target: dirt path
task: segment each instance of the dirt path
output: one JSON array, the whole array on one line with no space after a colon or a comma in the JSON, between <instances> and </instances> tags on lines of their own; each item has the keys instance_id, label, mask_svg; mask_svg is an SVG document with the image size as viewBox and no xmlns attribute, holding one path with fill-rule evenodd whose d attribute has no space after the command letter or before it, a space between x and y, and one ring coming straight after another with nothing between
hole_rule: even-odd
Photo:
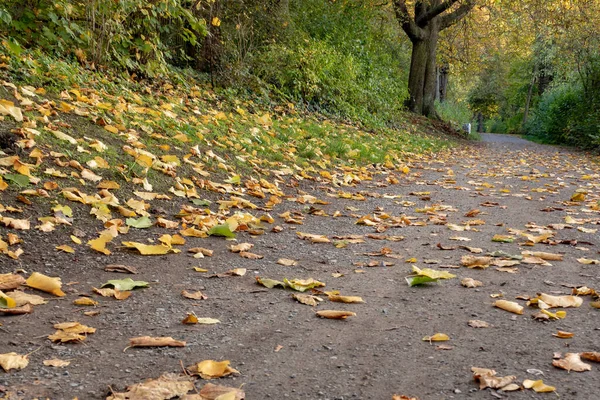
<instances>
[{"instance_id":1,"label":"dirt path","mask_svg":"<svg viewBox=\"0 0 600 400\"><path fill-rule=\"evenodd\" d=\"M0 385L15 398L100 399L109 394L108 385L118 392L133 384L206 359L229 360L241 375L221 379L217 383L244 388L247 399L391 399L394 393L428 399L555 398L553 393L480 391L472 376L471 367L493 368L499 376L516 375L518 385L525 379L544 379L564 399L597 399L600 368L596 363L589 372L568 372L552 366L553 353L600 351L599 310L590 307L591 296L584 296L581 308L567 309L566 319L542 322L531 318L538 311L515 296L535 297L538 292L569 295L573 287L600 288L600 265L579 263L576 259L600 260L599 213L600 165L587 155L497 135L484 135L484 141L427 161L411 163L409 174L396 174L400 183L389 185L389 175L379 174L355 187L335 187L305 180L299 187L329 204L302 204L288 199L271 213L284 231L253 237L241 232L237 241L255 244L250 251L265 257L257 260L241 258L227 250L232 243L221 238L189 239L181 253L147 258L118 249L110 258L85 250L73 255L53 252L54 246L66 243L71 232L66 229L51 236L32 230L23 234L25 254L21 258L21 268L63 278L68 296L37 307L32 314L2 318L0 352L32 353L27 369L0 374ZM314 308L292 300L290 290L263 287L254 282L256 277L275 279L313 278L327 284L322 290L363 297L365 304L331 303L323 293L317 309L349 310L357 314L344 321L317 318ZM81 314L91 309L72 305L72 300L109 280L130 276L103 271L106 264L134 265L140 272L132 278L150 282L150 288L136 290L127 301L93 297L100 302L95 317ZM515 256L529 250L564 254L564 261L549 261L550 265L520 263L511 267L476 269L460 266L463 255L481 256L500 250ZM77 320L98 330L81 344L51 344L46 336L54 332L53 323ZM409 287L405 279L413 266L451 272L458 277L422 286ZM129 338L143 335L171 337L188 342L185 348L127 348ZM190 312L222 321L216 325L182 325L181 320ZM498 296L526 307L521 316L492 306ZM297 232L325 235L338 245L299 240ZM277 215L296 210L305 218L302 225L287 224ZM156 228L129 234L128 240L157 237L168 230ZM195 260L185 249L200 246L214 250L214 256ZM54 358L72 360L67 368L45 367L41 361ZM234 268L247 268L246 276L208 277ZM207 300L188 300L179 295L184 290L204 292ZM421 339L439 332L451 337L448 342L430 343ZM461 279L468 277L481 281L484 286L474 289L461 286ZM177 203L154 202L172 216L180 209ZM584 202L569 202L574 192L580 188L588 191ZM467 325L470 320L485 320L491 327L477 329ZM492 242L494 235L512 235L513 243ZM2 272L12 271L17 264L2 257ZM299 261L295 267L276 264L280 257ZM526 236L535 241L548 232L546 242L528 246ZM552 336L560 330L575 334L570 340ZM482 248L482 254L473 254L460 246ZM337 197L343 191L365 201ZM297 187L284 187L286 194L297 196ZM370 215L368 225L356 225L359 218ZM475 208L481 212L470 218L464 215ZM208 273L195 272L192 267L207 268ZM311 206L323 210L327 216L320 216Z\"/></svg>"}]
</instances>

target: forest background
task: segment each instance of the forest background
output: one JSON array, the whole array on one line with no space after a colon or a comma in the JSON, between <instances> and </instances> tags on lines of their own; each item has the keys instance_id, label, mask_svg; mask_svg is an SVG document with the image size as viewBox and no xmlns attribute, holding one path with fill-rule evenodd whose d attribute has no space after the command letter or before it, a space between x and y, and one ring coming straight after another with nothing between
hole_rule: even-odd
<instances>
[{"instance_id":1,"label":"forest background","mask_svg":"<svg viewBox=\"0 0 600 400\"><path fill-rule=\"evenodd\" d=\"M468 6L465 16L440 33L436 56L435 110L427 115L447 121L458 127L479 119L481 131L524 134L543 142L571 144L586 148L598 148L600 141L600 2L596 0L485 0L481 1L289 0L87 0L6 0L0 7L0 63L13 70L24 83L61 89L80 83L75 67L120 74L126 79L150 81L160 79L186 86L193 81L212 86L222 98L237 101L247 99L270 108L286 103L298 110L319 112L333 118L357 122L366 127L397 127L405 119L412 46L398 11L402 5L416 21L415 8L448 4L446 14ZM44 71L62 69L61 79Z\"/></svg>"}]
</instances>

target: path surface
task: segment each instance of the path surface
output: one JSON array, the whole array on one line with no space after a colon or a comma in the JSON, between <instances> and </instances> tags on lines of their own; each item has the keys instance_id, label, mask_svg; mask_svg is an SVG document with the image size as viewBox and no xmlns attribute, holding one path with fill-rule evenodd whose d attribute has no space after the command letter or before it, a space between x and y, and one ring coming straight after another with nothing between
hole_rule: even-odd
<instances>
[{"instance_id":1,"label":"path surface","mask_svg":"<svg viewBox=\"0 0 600 400\"><path fill-rule=\"evenodd\" d=\"M271 213L284 231L255 237L241 233L237 241L255 244L250 251L265 257L257 260L241 258L227 250L232 243L219 238L189 239L180 254L146 258L120 250L107 258L88 251L75 255L50 252L40 244L48 236L32 230L25 238L22 268L62 277L68 296L37 307L32 315L2 318L0 353L34 351L29 368L0 375L0 385L18 397L48 396L53 399L97 399L106 397L109 385L117 392L130 385L206 359L229 360L241 375L222 379L215 383L244 388L247 399L391 399L394 393L428 399L555 399L555 394L538 394L530 390L508 393L479 389L472 376L471 367L492 368L501 376L515 375L519 384L526 379L541 380L555 387L561 399L598 399L599 364L592 365L592 371L568 373L552 366L553 353L600 351L600 311L590 307L591 296L585 296L581 307L567 309L566 319L542 322L531 318L538 310L527 306L523 296L535 297L537 293L568 295L574 287L585 286L600 289L600 265L582 264L576 259L600 260L599 220L600 176L598 160L559 148L534 144L512 137L485 134L483 141L424 162L411 162L409 174L394 173L398 183L388 174L379 174L355 187L304 181L296 188L288 178L282 187L288 195L310 194L330 204L301 204L288 198ZM322 290L363 297L365 304L333 303L323 294L317 295L324 300L316 309L348 310L358 314L343 321L317 318L314 308L292 300L290 290L261 287L254 281L256 277L275 279L313 278L327 284ZM137 290L125 302L100 298L99 315L89 317L81 314L89 309L72 305L72 300L109 280L128 276L103 271L106 264L132 264L141 272L132 278L150 282L150 288ZM496 250L520 256L524 250L564 254L564 261L550 261L548 266L522 263L508 267L468 268L460 264L464 256L483 256ZM76 320L98 329L83 344L50 344L45 336L53 332L52 323ZM458 277L419 287L409 287L405 280L413 266L451 272ZM123 352L131 336L168 336L188 342L183 348L133 348ZM182 325L187 312L221 320L218 325ZM499 297L525 306L522 316L492 306ZM214 250L214 256L195 260L185 249L201 246ZM297 232L326 235L333 243L313 243L298 238ZM71 359L71 365L63 369L42 366L41 359ZM278 216L288 210L304 217L302 225L287 224ZM202 290L207 300L188 300L179 295L182 290ZM247 268L246 276L207 277L234 268ZM448 342L430 343L421 339L439 332L451 337ZM484 286L474 289L461 286L461 279L468 277L481 281ZM584 202L569 201L576 189L588 191ZM52 246L65 243L70 232L65 230L52 239ZM173 219L179 205L164 201L161 205ZM468 325L470 320L485 320L491 327L477 329ZM492 242L493 235L511 235L513 243ZM280 257L299 261L295 267L276 264ZM570 340L553 337L560 329L575 334ZM530 246L525 235L535 242L546 233L547 240ZM474 254L462 246L482 249L482 254ZM495 258L497 265L510 264L509 259ZM155 238L168 231L153 227ZM206 268L210 273L195 272L192 267ZM146 230L136 240L145 240L150 234ZM11 268L3 257L3 271Z\"/></svg>"}]
</instances>

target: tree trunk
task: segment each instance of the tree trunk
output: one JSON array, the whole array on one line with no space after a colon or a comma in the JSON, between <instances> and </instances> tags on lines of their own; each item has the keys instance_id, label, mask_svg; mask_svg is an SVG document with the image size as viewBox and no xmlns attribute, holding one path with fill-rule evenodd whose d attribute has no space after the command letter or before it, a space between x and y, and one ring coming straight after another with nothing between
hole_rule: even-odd
<instances>
[{"instance_id":1,"label":"tree trunk","mask_svg":"<svg viewBox=\"0 0 600 400\"><path fill-rule=\"evenodd\" d=\"M448 80L449 70L448 64L443 64L439 69L439 99L440 103L442 103L446 100Z\"/></svg>"},{"instance_id":2,"label":"tree trunk","mask_svg":"<svg viewBox=\"0 0 600 400\"><path fill-rule=\"evenodd\" d=\"M436 85L437 75L436 77L437 63L436 56L439 33L439 21L435 19L431 21L429 26L430 30L427 41L427 60L424 80L423 95L423 105L422 114L428 117L435 117L437 114L435 109Z\"/></svg>"},{"instance_id":3,"label":"tree trunk","mask_svg":"<svg viewBox=\"0 0 600 400\"><path fill-rule=\"evenodd\" d=\"M530 85L528 91L525 107L523 119L522 123L522 127L524 127L527 121L531 102L533 92L534 84L535 86L536 74L537 68L534 68L534 70Z\"/></svg>"}]
</instances>

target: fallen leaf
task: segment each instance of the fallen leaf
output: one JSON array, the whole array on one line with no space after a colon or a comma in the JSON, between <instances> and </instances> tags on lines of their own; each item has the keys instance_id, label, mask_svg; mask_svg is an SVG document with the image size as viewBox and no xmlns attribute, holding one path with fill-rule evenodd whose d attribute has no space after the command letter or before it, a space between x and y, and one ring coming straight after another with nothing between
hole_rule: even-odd
<instances>
[{"instance_id":1,"label":"fallen leaf","mask_svg":"<svg viewBox=\"0 0 600 400\"><path fill-rule=\"evenodd\" d=\"M121 393L113 393L105 400L164 400L184 396L189 392L196 388L189 377L175 374L165 374L157 379L149 379L142 383L138 383L134 385L127 387L127 392Z\"/></svg>"},{"instance_id":2,"label":"fallen leaf","mask_svg":"<svg viewBox=\"0 0 600 400\"><path fill-rule=\"evenodd\" d=\"M446 341L450 340L450 338L447 334L441 333L437 333L431 336L427 336L422 338L422 341L435 342Z\"/></svg>"},{"instance_id":3,"label":"fallen leaf","mask_svg":"<svg viewBox=\"0 0 600 400\"><path fill-rule=\"evenodd\" d=\"M317 316L322 317L320 318L335 319L345 319L348 317L352 316L356 316L356 313L348 311L330 310L322 310L316 312Z\"/></svg>"},{"instance_id":4,"label":"fallen leaf","mask_svg":"<svg viewBox=\"0 0 600 400\"><path fill-rule=\"evenodd\" d=\"M119 264L111 264L105 266L104 270L110 272L117 272L124 273L137 274L138 272L136 268L132 266L128 266Z\"/></svg>"},{"instance_id":5,"label":"fallen leaf","mask_svg":"<svg viewBox=\"0 0 600 400\"><path fill-rule=\"evenodd\" d=\"M484 256L476 256L466 255L461 257L461 264L469 268L485 268L489 267L489 266L492 261L492 257Z\"/></svg>"},{"instance_id":6,"label":"fallen leaf","mask_svg":"<svg viewBox=\"0 0 600 400\"><path fill-rule=\"evenodd\" d=\"M296 261L289 259L284 258L280 258L279 260L278 258L277 264L285 266L295 266L297 265L297 261Z\"/></svg>"},{"instance_id":7,"label":"fallen leaf","mask_svg":"<svg viewBox=\"0 0 600 400\"><path fill-rule=\"evenodd\" d=\"M539 380L535 381L526 379L528 380L523 381L523 387L527 389L533 389L535 392L540 393L554 392L556 389L555 387L547 385L543 383L543 380Z\"/></svg>"},{"instance_id":8,"label":"fallen leaf","mask_svg":"<svg viewBox=\"0 0 600 400\"><path fill-rule=\"evenodd\" d=\"M190 299L199 300L203 300L207 299L207 295L206 297L202 292L198 291L194 292L188 292L187 290L183 290L181 293L182 296Z\"/></svg>"},{"instance_id":9,"label":"fallen leaf","mask_svg":"<svg viewBox=\"0 0 600 400\"><path fill-rule=\"evenodd\" d=\"M487 388L500 389L507 386L513 382L516 378L516 376L510 376L500 377L496 376L497 372L495 370L483 368L472 367L471 369L473 373L474 378L476 382L479 382L480 386L480 390Z\"/></svg>"},{"instance_id":10,"label":"fallen leaf","mask_svg":"<svg viewBox=\"0 0 600 400\"><path fill-rule=\"evenodd\" d=\"M233 374L239 374L240 372L233 368L229 366L230 362L229 360L220 361L220 362L212 360L204 360L202 361L187 368L187 369L191 374L198 375L204 379L214 379L219 378Z\"/></svg>"},{"instance_id":11,"label":"fallen leaf","mask_svg":"<svg viewBox=\"0 0 600 400\"><path fill-rule=\"evenodd\" d=\"M88 297L81 297L73 301L74 306L75 305L84 306L95 306L99 304L98 302Z\"/></svg>"},{"instance_id":12,"label":"fallen leaf","mask_svg":"<svg viewBox=\"0 0 600 400\"><path fill-rule=\"evenodd\" d=\"M294 293L290 296L299 302L306 305L312 306L316 306L321 299L319 297L311 295L306 294L302 294Z\"/></svg>"},{"instance_id":13,"label":"fallen leaf","mask_svg":"<svg viewBox=\"0 0 600 400\"><path fill-rule=\"evenodd\" d=\"M160 337L140 336L142 337L129 338L129 347L184 347L187 343L184 341L180 341L176 340L171 337Z\"/></svg>"},{"instance_id":14,"label":"fallen leaf","mask_svg":"<svg viewBox=\"0 0 600 400\"><path fill-rule=\"evenodd\" d=\"M564 369L570 372L571 371L582 372L591 370L591 365L584 363L581 359L579 353L566 353L562 359L552 361L552 365L558 368Z\"/></svg>"},{"instance_id":15,"label":"fallen leaf","mask_svg":"<svg viewBox=\"0 0 600 400\"><path fill-rule=\"evenodd\" d=\"M189 399L184 396L181 400L245 400L245 392L240 389L227 387L219 385L215 385L208 382L200 391L198 394L199 398L195 399Z\"/></svg>"},{"instance_id":16,"label":"fallen leaf","mask_svg":"<svg viewBox=\"0 0 600 400\"><path fill-rule=\"evenodd\" d=\"M15 289L24 284L26 281L21 275L9 273L4 274L0 274L0 290L8 290Z\"/></svg>"},{"instance_id":17,"label":"fallen leaf","mask_svg":"<svg viewBox=\"0 0 600 400\"><path fill-rule=\"evenodd\" d=\"M66 360L54 359L50 359L48 360L44 360L43 363L46 366L48 366L60 368L68 366L71 362Z\"/></svg>"},{"instance_id":18,"label":"fallen leaf","mask_svg":"<svg viewBox=\"0 0 600 400\"><path fill-rule=\"evenodd\" d=\"M229 224L225 223L227 224L217 225L210 229L207 233L210 236L219 236L229 238L234 238L236 237L235 233L233 233L231 228Z\"/></svg>"},{"instance_id":19,"label":"fallen leaf","mask_svg":"<svg viewBox=\"0 0 600 400\"><path fill-rule=\"evenodd\" d=\"M580 357L583 359L595 362L600 362L600 352L582 352L581 354L580 352Z\"/></svg>"},{"instance_id":20,"label":"fallen leaf","mask_svg":"<svg viewBox=\"0 0 600 400\"><path fill-rule=\"evenodd\" d=\"M29 361L27 355L20 355L13 352L8 353L0 354L0 366L7 372L11 370L11 369L15 369L19 370L24 368L28 366Z\"/></svg>"},{"instance_id":21,"label":"fallen leaf","mask_svg":"<svg viewBox=\"0 0 600 400\"><path fill-rule=\"evenodd\" d=\"M65 294L61 289L62 284L60 277L50 277L34 271L26 281L26 285L33 288L46 292L50 293L56 296L61 297L65 296Z\"/></svg>"},{"instance_id":22,"label":"fallen leaf","mask_svg":"<svg viewBox=\"0 0 600 400\"><path fill-rule=\"evenodd\" d=\"M230 246L230 251L234 253L246 252L247 251L254 247L254 244L248 243L238 243L240 244Z\"/></svg>"},{"instance_id":23,"label":"fallen leaf","mask_svg":"<svg viewBox=\"0 0 600 400\"><path fill-rule=\"evenodd\" d=\"M494 304L495 307L517 314L522 315L524 307L519 304L515 302L504 300L497 300Z\"/></svg>"},{"instance_id":24,"label":"fallen leaf","mask_svg":"<svg viewBox=\"0 0 600 400\"><path fill-rule=\"evenodd\" d=\"M122 242L122 245L128 248L134 248L138 250L141 255L164 255L170 252L177 253L181 251L161 244L159 245L146 245L141 243L133 242Z\"/></svg>"},{"instance_id":25,"label":"fallen leaf","mask_svg":"<svg viewBox=\"0 0 600 400\"><path fill-rule=\"evenodd\" d=\"M128 291L132 290L136 288L141 288L148 287L148 282L142 281L134 281L130 278L127 278L119 280L110 280L105 283L101 286L102 288L106 287L111 286L115 289L121 291Z\"/></svg>"},{"instance_id":26,"label":"fallen leaf","mask_svg":"<svg viewBox=\"0 0 600 400\"><path fill-rule=\"evenodd\" d=\"M564 339L572 338L574 337L574 333L563 331L559 330L556 334L553 334L553 336Z\"/></svg>"},{"instance_id":27,"label":"fallen leaf","mask_svg":"<svg viewBox=\"0 0 600 400\"><path fill-rule=\"evenodd\" d=\"M468 288L474 288L483 286L483 284L481 281L475 280L472 278L463 278L461 281L461 285Z\"/></svg>"},{"instance_id":28,"label":"fallen leaf","mask_svg":"<svg viewBox=\"0 0 600 400\"><path fill-rule=\"evenodd\" d=\"M243 252L239 252L239 255L244 258L251 259L262 259L264 256L257 254L256 254L249 252L241 251Z\"/></svg>"},{"instance_id":29,"label":"fallen leaf","mask_svg":"<svg viewBox=\"0 0 600 400\"><path fill-rule=\"evenodd\" d=\"M198 319L196 315L192 313L188 313L187 315L182 321L183 324L196 324L198 323Z\"/></svg>"},{"instance_id":30,"label":"fallen leaf","mask_svg":"<svg viewBox=\"0 0 600 400\"><path fill-rule=\"evenodd\" d=\"M587 265L598 265L600 264L600 260L583 258L578 258L577 261L582 264Z\"/></svg>"},{"instance_id":31,"label":"fallen leaf","mask_svg":"<svg viewBox=\"0 0 600 400\"><path fill-rule=\"evenodd\" d=\"M530 300L528 304L537 304L541 308L557 308L580 307L583 302L583 298L575 296L556 296L550 295L543 293L538 293L537 297Z\"/></svg>"},{"instance_id":32,"label":"fallen leaf","mask_svg":"<svg viewBox=\"0 0 600 400\"><path fill-rule=\"evenodd\" d=\"M293 279L289 280L285 277L283 283L288 287L289 287L297 291L303 292L307 290L319 287L324 287L325 283L316 280L312 278L304 279Z\"/></svg>"},{"instance_id":33,"label":"fallen leaf","mask_svg":"<svg viewBox=\"0 0 600 400\"><path fill-rule=\"evenodd\" d=\"M329 295L328 297L330 301L334 302L349 303L364 303L364 301L361 297L357 296L349 296L333 295Z\"/></svg>"},{"instance_id":34,"label":"fallen leaf","mask_svg":"<svg viewBox=\"0 0 600 400\"><path fill-rule=\"evenodd\" d=\"M27 293L20 291L13 291L9 293L9 294L12 299L16 301L16 308L27 304L36 305L46 304L47 302L43 297L36 295Z\"/></svg>"},{"instance_id":35,"label":"fallen leaf","mask_svg":"<svg viewBox=\"0 0 600 400\"><path fill-rule=\"evenodd\" d=\"M486 328L490 327L489 323L479 320L470 320L468 323L468 325L474 328Z\"/></svg>"}]
</instances>

